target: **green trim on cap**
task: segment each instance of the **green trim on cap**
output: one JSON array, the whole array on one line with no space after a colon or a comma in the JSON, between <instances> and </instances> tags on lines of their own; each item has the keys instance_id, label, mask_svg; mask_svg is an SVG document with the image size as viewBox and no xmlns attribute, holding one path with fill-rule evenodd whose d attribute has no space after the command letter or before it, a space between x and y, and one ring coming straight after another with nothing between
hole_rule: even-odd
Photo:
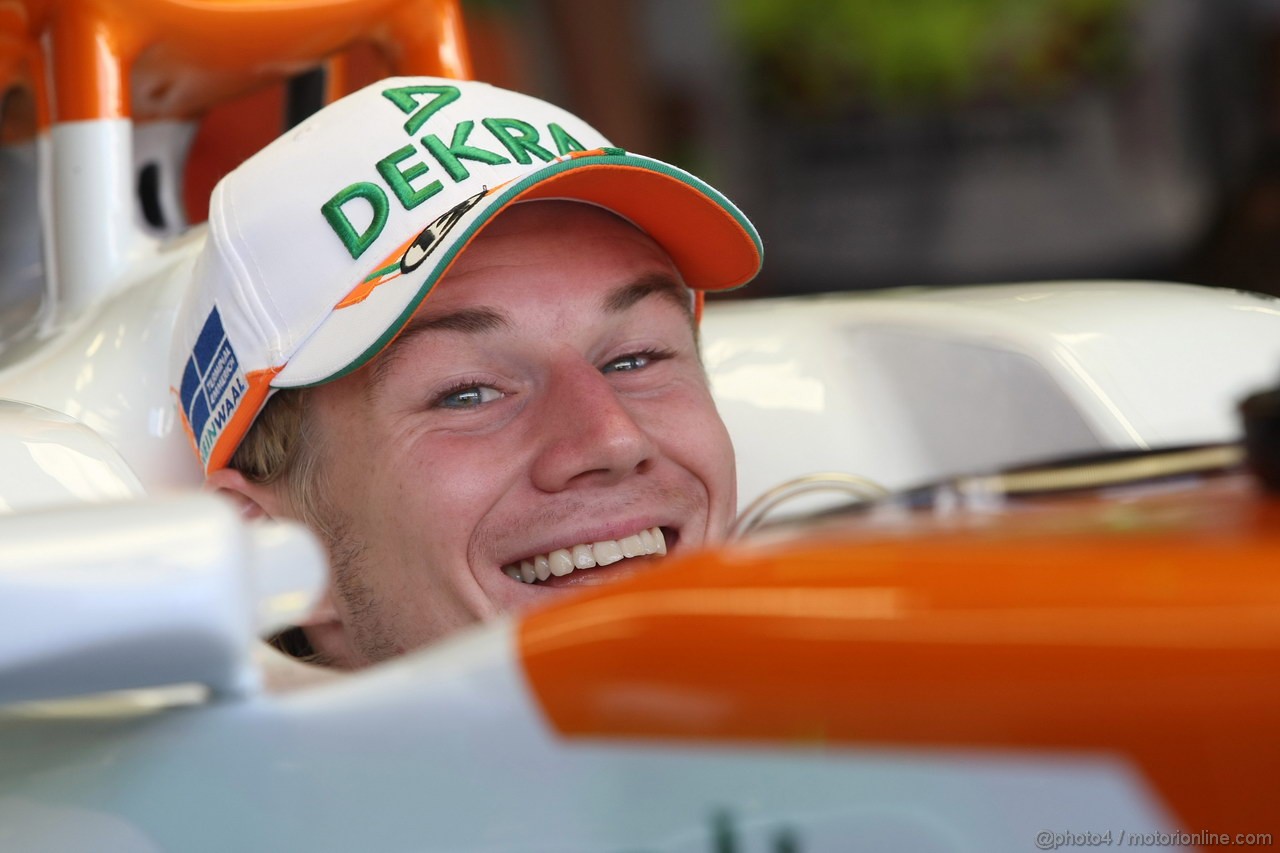
<instances>
[{"instance_id":1,"label":"green trim on cap","mask_svg":"<svg viewBox=\"0 0 1280 853\"><path fill-rule=\"evenodd\" d=\"M576 169L609 166L623 166L642 169L676 179L698 191L731 215L744 233L751 238L759 258L763 261L763 245L754 227L740 210L720 192L695 176L656 160L630 155L621 149L607 148L600 154L581 155L538 169L503 190L501 194L488 201L483 210L466 229L450 242L450 246L431 268L415 296L409 300L400 315L391 323L380 337L347 365L325 378L311 383L289 387L304 388L315 387L345 377L364 365L384 349L411 318L438 281L440 271L447 269L456 257L491 219L517 197L547 179ZM724 290L736 289L748 282L744 282Z\"/></svg>"},{"instance_id":2,"label":"green trim on cap","mask_svg":"<svg viewBox=\"0 0 1280 853\"><path fill-rule=\"evenodd\" d=\"M368 275L361 283L366 283L382 277L400 268L400 262L398 258L397 261L373 272Z\"/></svg>"}]
</instances>

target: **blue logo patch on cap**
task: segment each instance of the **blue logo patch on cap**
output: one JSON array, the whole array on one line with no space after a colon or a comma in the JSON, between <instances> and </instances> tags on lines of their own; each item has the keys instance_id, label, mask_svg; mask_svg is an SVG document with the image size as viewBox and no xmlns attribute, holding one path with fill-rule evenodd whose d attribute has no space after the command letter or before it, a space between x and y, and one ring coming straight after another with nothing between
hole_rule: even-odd
<instances>
[{"instance_id":1,"label":"blue logo patch on cap","mask_svg":"<svg viewBox=\"0 0 1280 853\"><path fill-rule=\"evenodd\" d=\"M202 463L207 463L212 450L248 387L238 361L225 333L219 312L215 306L204 325L184 369L179 397L196 442Z\"/></svg>"}]
</instances>

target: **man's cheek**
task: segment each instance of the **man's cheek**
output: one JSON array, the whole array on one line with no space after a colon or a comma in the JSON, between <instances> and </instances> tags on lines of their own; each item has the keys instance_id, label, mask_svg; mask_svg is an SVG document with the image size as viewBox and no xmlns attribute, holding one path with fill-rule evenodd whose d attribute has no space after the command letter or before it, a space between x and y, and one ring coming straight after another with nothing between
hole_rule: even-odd
<instances>
[{"instance_id":1,"label":"man's cheek","mask_svg":"<svg viewBox=\"0 0 1280 853\"><path fill-rule=\"evenodd\" d=\"M405 483L398 513L409 516L420 536L430 536L430 546L454 556L467 554L470 541L493 508L512 488L512 471L515 460L498 442L471 440L463 442L439 442L429 454L419 454L413 461L402 466L399 475Z\"/></svg>"},{"instance_id":2,"label":"man's cheek","mask_svg":"<svg viewBox=\"0 0 1280 853\"><path fill-rule=\"evenodd\" d=\"M663 420L664 428L672 433L671 441L675 444L689 447L711 467L733 466L734 452L729 434L708 393L699 393L697 389L692 389L690 393L682 397Z\"/></svg>"},{"instance_id":3,"label":"man's cheek","mask_svg":"<svg viewBox=\"0 0 1280 853\"><path fill-rule=\"evenodd\" d=\"M728 430L713 407L708 416L703 418L698 426L693 428L699 439L699 446L691 451L698 460L700 477L706 486L711 503L709 524L714 538L724 538L736 515L737 494L736 455Z\"/></svg>"}]
</instances>

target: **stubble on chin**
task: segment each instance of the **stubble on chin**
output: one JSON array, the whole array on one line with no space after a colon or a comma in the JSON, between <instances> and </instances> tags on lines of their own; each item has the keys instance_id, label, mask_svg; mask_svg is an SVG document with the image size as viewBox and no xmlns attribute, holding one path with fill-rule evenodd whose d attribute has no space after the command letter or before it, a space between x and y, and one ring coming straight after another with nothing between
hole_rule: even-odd
<instances>
[{"instance_id":1,"label":"stubble on chin","mask_svg":"<svg viewBox=\"0 0 1280 853\"><path fill-rule=\"evenodd\" d=\"M384 622L384 609L380 600L367 580L369 563L367 543L352 531L350 521L330 509L322 534L330 558L332 582L342 616L344 631L351 650L362 658L361 663L375 663L396 656L403 647L394 639L394 633Z\"/></svg>"}]
</instances>

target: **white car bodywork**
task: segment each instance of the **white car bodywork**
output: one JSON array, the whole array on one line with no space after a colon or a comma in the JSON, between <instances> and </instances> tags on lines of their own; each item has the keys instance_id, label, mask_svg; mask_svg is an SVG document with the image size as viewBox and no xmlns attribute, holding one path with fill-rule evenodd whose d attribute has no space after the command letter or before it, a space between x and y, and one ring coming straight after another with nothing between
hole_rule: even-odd
<instances>
[{"instance_id":1,"label":"white car bodywork","mask_svg":"<svg viewBox=\"0 0 1280 853\"><path fill-rule=\"evenodd\" d=\"M538 851L548 853L846 852L854 839L871 849L907 853L1026 850L1046 828L1121 826L1132 832L1171 832L1177 827L1131 766L1114 756L880 749L693 746L686 744L566 741L545 723L514 656L511 624L501 621L438 647L359 674L286 692L249 694L164 709L141 694L66 711L38 708L0 716L0 836L6 850L148 852L159 851Z\"/></svg>"},{"instance_id":2,"label":"white car bodywork","mask_svg":"<svg viewBox=\"0 0 1280 853\"><path fill-rule=\"evenodd\" d=\"M896 490L955 476L1069 455L1234 441L1241 435L1235 406L1249 393L1273 384L1280 373L1280 300L1256 294L1182 285L1135 282L1047 282L973 287L905 290L723 303L708 311L704 323L704 355L720 410L732 432L740 461L740 504L791 477L820 470L861 474Z\"/></svg>"}]
</instances>

